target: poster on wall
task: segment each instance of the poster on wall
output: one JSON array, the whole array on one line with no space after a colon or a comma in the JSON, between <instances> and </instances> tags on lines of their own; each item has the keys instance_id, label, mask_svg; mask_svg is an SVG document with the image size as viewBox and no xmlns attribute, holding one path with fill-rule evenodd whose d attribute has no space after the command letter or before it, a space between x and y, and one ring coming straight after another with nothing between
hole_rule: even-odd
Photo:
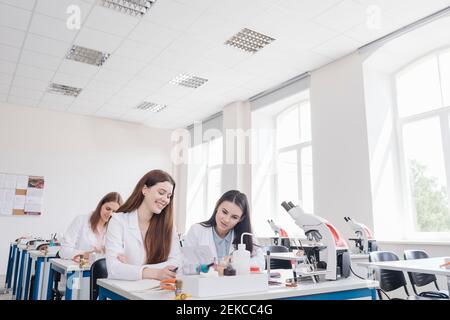
<instances>
[{"instance_id":1,"label":"poster on wall","mask_svg":"<svg viewBox=\"0 0 450 320\"><path fill-rule=\"evenodd\" d=\"M0 173L0 215L7 216L38 216L42 214L42 209L44 190L45 179L41 176L36 176L20 175L4 173Z\"/></svg>"}]
</instances>

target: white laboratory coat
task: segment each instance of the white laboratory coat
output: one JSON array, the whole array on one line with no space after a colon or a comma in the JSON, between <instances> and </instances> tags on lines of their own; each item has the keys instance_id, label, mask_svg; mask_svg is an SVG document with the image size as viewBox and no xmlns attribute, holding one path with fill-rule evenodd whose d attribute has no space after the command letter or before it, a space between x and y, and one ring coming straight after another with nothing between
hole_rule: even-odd
<instances>
[{"instance_id":1,"label":"white laboratory coat","mask_svg":"<svg viewBox=\"0 0 450 320\"><path fill-rule=\"evenodd\" d=\"M71 259L75 256L83 253L87 251L95 250L95 248L102 249L105 244L103 236L100 242L92 230L89 221L91 215L80 215L74 219L69 227L65 233L61 242L61 247L59 251L59 254L62 259Z\"/></svg>"},{"instance_id":2,"label":"white laboratory coat","mask_svg":"<svg viewBox=\"0 0 450 320\"><path fill-rule=\"evenodd\" d=\"M184 246L206 246L210 247L213 255L217 260L218 257L217 252L213 236L213 232L212 227L205 227L198 223L193 225L192 225L184 239ZM264 254L261 248L257 247L254 245L252 254L251 255L251 266L259 266L260 270L265 270L265 261ZM235 249L233 245L230 245L229 254L231 254ZM233 233L231 239L234 239L234 230L230 231Z\"/></svg>"},{"instance_id":3,"label":"white laboratory coat","mask_svg":"<svg viewBox=\"0 0 450 320\"><path fill-rule=\"evenodd\" d=\"M172 233L171 249L169 255L168 260L162 263L146 265L144 260L146 255L143 239L139 228L137 210L130 213L115 213L109 222L106 237L106 243L105 243L108 278L112 279L129 280L138 280L142 279L142 270L146 267L161 269L168 265L181 266L181 253L177 233L174 226ZM123 263L116 258L120 255L126 256L126 263Z\"/></svg>"}]
</instances>

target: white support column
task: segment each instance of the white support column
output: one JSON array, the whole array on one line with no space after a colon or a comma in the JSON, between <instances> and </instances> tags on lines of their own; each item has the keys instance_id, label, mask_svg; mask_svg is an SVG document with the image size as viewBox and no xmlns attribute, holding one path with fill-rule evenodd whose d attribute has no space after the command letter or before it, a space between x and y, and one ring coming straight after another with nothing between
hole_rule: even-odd
<instances>
[{"instance_id":1,"label":"white support column","mask_svg":"<svg viewBox=\"0 0 450 320\"><path fill-rule=\"evenodd\" d=\"M251 204L251 175L250 152L250 144L251 112L250 103L246 101L244 102L235 102L224 107L223 112L223 128L224 134L223 143L224 157L222 175L222 193L232 189L236 189L246 194Z\"/></svg>"}]
</instances>

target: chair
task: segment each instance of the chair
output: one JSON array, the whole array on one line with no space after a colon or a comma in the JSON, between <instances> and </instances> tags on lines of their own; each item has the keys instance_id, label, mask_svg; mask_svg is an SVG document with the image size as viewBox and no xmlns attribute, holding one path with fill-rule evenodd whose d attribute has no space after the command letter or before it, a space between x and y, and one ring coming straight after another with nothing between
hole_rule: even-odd
<instances>
[{"instance_id":1,"label":"chair","mask_svg":"<svg viewBox=\"0 0 450 320\"><path fill-rule=\"evenodd\" d=\"M271 259L270 262L270 268L271 270L276 269L292 269L292 266L290 261L286 260L275 259ZM263 248L264 252L276 253L289 252L288 248L284 246L266 246ZM266 264L266 268L267 270L267 266Z\"/></svg>"},{"instance_id":2,"label":"chair","mask_svg":"<svg viewBox=\"0 0 450 320\"><path fill-rule=\"evenodd\" d=\"M106 278L108 277L108 275L106 263L106 260L107 259L103 258L96 261L91 265L90 272L90 300L97 300L99 292L99 287L97 283L97 279Z\"/></svg>"},{"instance_id":3,"label":"chair","mask_svg":"<svg viewBox=\"0 0 450 320\"><path fill-rule=\"evenodd\" d=\"M414 293L419 296L426 297L437 297L449 299L448 292L442 291L438 287L436 276L432 274L419 273L413 272L408 272L408 274ZM425 259L430 257L425 251L419 250L404 250L404 259L408 260ZM418 293L416 287L421 287L432 283L433 281L438 291L439 292L433 291L429 291Z\"/></svg>"},{"instance_id":4,"label":"chair","mask_svg":"<svg viewBox=\"0 0 450 320\"><path fill-rule=\"evenodd\" d=\"M59 283L61 280L61 274L57 272L54 272L53 275L53 279L54 285L52 289L52 296L51 300L61 300L65 293L65 290L59 290L58 285L59 287ZM58 252L55 257L56 258L60 258L59 252Z\"/></svg>"},{"instance_id":5,"label":"chair","mask_svg":"<svg viewBox=\"0 0 450 320\"><path fill-rule=\"evenodd\" d=\"M380 300L383 300L381 292L389 292L397 289L403 287L408 297L410 296L407 287L407 283L404 275L402 271L398 271L382 269L376 269L375 273L381 289L376 289ZM378 251L369 253L369 262L395 261L399 260L398 256L392 252L386 251Z\"/></svg>"}]
</instances>

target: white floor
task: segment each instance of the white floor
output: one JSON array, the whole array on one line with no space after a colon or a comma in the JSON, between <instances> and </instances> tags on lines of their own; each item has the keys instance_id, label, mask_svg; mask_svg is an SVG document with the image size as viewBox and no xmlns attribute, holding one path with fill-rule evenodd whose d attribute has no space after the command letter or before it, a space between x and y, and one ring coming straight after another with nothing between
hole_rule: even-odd
<instances>
[{"instance_id":1,"label":"white floor","mask_svg":"<svg viewBox=\"0 0 450 320\"><path fill-rule=\"evenodd\" d=\"M12 297L11 293L7 294L1 294L1 291L2 293L4 288L5 282L5 275L0 275L0 300L11 300L12 298Z\"/></svg>"}]
</instances>

